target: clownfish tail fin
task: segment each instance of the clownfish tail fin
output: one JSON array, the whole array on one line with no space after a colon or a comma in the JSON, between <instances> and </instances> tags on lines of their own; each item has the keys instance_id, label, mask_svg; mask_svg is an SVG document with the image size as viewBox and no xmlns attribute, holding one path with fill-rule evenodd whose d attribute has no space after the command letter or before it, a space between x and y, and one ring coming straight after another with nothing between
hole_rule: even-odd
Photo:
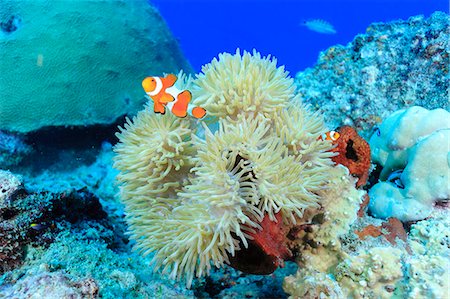
<instances>
[{"instance_id":1,"label":"clownfish tail fin","mask_svg":"<svg viewBox=\"0 0 450 299\"><path fill-rule=\"evenodd\" d=\"M196 106L192 110L192 116L198 119L199 119L203 118L206 114L206 110L204 108Z\"/></svg>"}]
</instances>

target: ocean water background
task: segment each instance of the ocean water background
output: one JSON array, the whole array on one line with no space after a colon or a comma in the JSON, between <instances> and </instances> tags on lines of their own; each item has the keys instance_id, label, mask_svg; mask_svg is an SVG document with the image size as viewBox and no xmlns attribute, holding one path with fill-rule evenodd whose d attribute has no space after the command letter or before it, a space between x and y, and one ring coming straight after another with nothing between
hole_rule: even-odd
<instances>
[{"instance_id":1,"label":"ocean water background","mask_svg":"<svg viewBox=\"0 0 450 299\"><path fill-rule=\"evenodd\" d=\"M354 39L357 34L365 33L367 27L374 22L387 22L399 19L407 19L412 16L423 14L427 18L435 11L449 12L449 2L445 0L364 0L360 1L352 0L342 0L338 1L328 0L282 0L278 1L260 0L150 0L158 8L168 24L175 37L179 39L181 47L196 72L200 71L202 65L207 63L220 52L233 52L238 48L248 50L255 48L265 55L271 54L278 59L279 64L284 65L292 75L314 65L320 52L333 45L340 44L345 45ZM338 32L333 35L323 34L312 31L301 25L302 20L322 19L331 23Z\"/></svg>"},{"instance_id":2,"label":"ocean water background","mask_svg":"<svg viewBox=\"0 0 450 299\"><path fill-rule=\"evenodd\" d=\"M330 130L350 119L356 128L370 128L395 110L417 103L430 109L447 107L449 86L448 55L448 34L443 32L450 19L449 15L435 14L434 24L427 20L434 11L448 12L448 0L373 1L233 0L89 0L0 0L0 14L10 5L15 8L0 18L0 80L0 101L0 182L0 298L151 298L287 298L290 291L282 286L286 277L294 277L298 267L293 261L269 275L244 274L230 267L213 268L210 276L194 280L192 288L187 290L184 280L176 281L149 266L150 257L132 249L134 243L126 232L132 231L125 217L125 200L120 198L117 167L112 167L117 155L112 149L118 142L116 132L125 124L125 115L134 116L148 100L141 86L144 77L190 69L189 62L196 73L220 53L255 49L263 54L275 56L295 80L295 85L312 109L320 110ZM408 242L419 246L415 253L401 260L386 259L386 265L404 275L393 279L414 289L413 282L421 287L422 297L409 293L412 298L450 298L449 288L440 283L448 276L442 274L449 256L448 210L438 206L440 214L407 226ZM321 51L338 44L347 45L373 22L387 22L386 27L378 26L379 32L390 32L394 38L380 41L383 51L378 59L363 58L352 60L353 44L334 57L328 56L325 65L336 72L329 72L319 64L312 69ZM338 32L333 35L322 34L300 26L302 20L322 19L331 23ZM365 239L363 249L387 244L383 237ZM136 145L145 151L155 144L144 134ZM364 212L360 224L380 225L381 221ZM424 37L422 47L413 51L413 38L419 32ZM400 19L405 20L422 14L426 19L416 18L416 28L410 29L412 22L388 23ZM378 46L366 40L366 54L379 53ZM349 209L344 205L345 217L336 212L332 219L349 219ZM371 291L372 284L363 286L364 280L355 280L356 287ZM405 269L414 271L418 266L424 274L411 276ZM147 7L146 1L157 7L162 16ZM5 182L9 185L6 197L1 197ZM316 272L334 279L336 273ZM429 296L427 292L441 292L444 296ZM393 247L387 247L386 255L391 257ZM371 184L379 179L374 170ZM342 61L349 62L345 69L339 67ZM428 34L434 26L439 34ZM402 181L394 175L395 183L401 185ZM425 173L439 175L434 169ZM392 286L386 281L386 292ZM313 272L308 278L317 279ZM173 36L177 38L183 54Z\"/></svg>"}]
</instances>

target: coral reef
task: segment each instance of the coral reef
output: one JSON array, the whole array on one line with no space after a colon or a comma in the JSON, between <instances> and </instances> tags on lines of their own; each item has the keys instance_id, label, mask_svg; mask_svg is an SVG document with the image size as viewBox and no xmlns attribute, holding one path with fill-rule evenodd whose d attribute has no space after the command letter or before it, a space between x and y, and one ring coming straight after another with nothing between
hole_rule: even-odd
<instances>
[{"instance_id":1,"label":"coral reef","mask_svg":"<svg viewBox=\"0 0 450 299\"><path fill-rule=\"evenodd\" d=\"M361 203L365 194L364 191L355 189L356 181L350 174L347 168L339 165L330 170L331 179L327 182L329 185L329 189L323 190L318 194L321 196L321 210L309 212L313 215L311 222L317 225L308 228L307 237L310 241L308 246L313 245L313 248L321 245L326 247L333 248L338 245L340 237L348 232L351 226L357 220L357 212L360 208Z\"/></svg>"},{"instance_id":2,"label":"coral reef","mask_svg":"<svg viewBox=\"0 0 450 299\"><path fill-rule=\"evenodd\" d=\"M397 220L390 221L390 224L383 224L381 231L375 230L371 236L366 235L364 242L359 241L353 231L357 228L368 223L375 227L376 219L366 216L352 223L348 232L343 234L335 241L342 246L335 246L332 251L319 247L313 250L304 249L300 253L300 266L296 275L286 277L283 286L285 291L294 298L344 298L446 298L448 294L449 261L450 253L449 239L445 227L449 225L449 211L443 211L432 219L424 220L412 225L408 236L400 227L392 228L401 223ZM389 234L383 231L390 230Z\"/></svg>"},{"instance_id":3,"label":"coral reef","mask_svg":"<svg viewBox=\"0 0 450 299\"><path fill-rule=\"evenodd\" d=\"M383 168L380 174L380 182L374 185L369 192L370 200L369 209L377 217L384 218L395 217L403 221L411 221L424 219L431 214L435 205L448 202L450 195L450 166L448 162L448 154L450 150L450 113L442 109L428 110L417 106L395 112L382 123L370 140L373 162L380 164Z\"/></svg>"},{"instance_id":4,"label":"coral reef","mask_svg":"<svg viewBox=\"0 0 450 299\"><path fill-rule=\"evenodd\" d=\"M355 255L346 259L336 267L336 279L343 290L346 298L390 298L398 286L403 275L401 265L402 251L395 248L379 247L375 247L368 250L362 250Z\"/></svg>"},{"instance_id":5,"label":"coral reef","mask_svg":"<svg viewBox=\"0 0 450 299\"><path fill-rule=\"evenodd\" d=\"M124 298L128 297L139 298L187 298L192 297L192 293L184 288L153 276L150 269L141 265L149 263L137 255L131 254L125 248L117 249L113 242L115 232L104 222L84 221L69 226L59 232L51 244L43 248L39 246L28 247L24 265L20 268L0 276L0 297L13 294L22 299L28 292L27 285L42 275L46 276L56 272L56 277L63 273L67 273L70 279L61 285L82 293L87 286L98 286L98 297L108 298L117 297ZM35 286L39 289L44 288L52 289L52 283L44 279L41 286ZM94 284L84 285L90 282Z\"/></svg>"},{"instance_id":6,"label":"coral reef","mask_svg":"<svg viewBox=\"0 0 450 299\"><path fill-rule=\"evenodd\" d=\"M190 66L184 59L179 48L157 10L144 0L134 1L88 1L80 3L61 1L49 1L27 2L8 0L2 2L0 13L0 46L2 54L0 83L2 87L0 91L0 130L27 132L46 126L87 125L101 123L112 123L119 117L127 113L134 113L139 110L145 100L140 93L140 82L149 71L155 74L182 69L190 70ZM21 117L17 117L17 111L21 112Z\"/></svg>"},{"instance_id":7,"label":"coral reef","mask_svg":"<svg viewBox=\"0 0 450 299\"><path fill-rule=\"evenodd\" d=\"M9 287L2 291L0 291L0 295L11 298L72 298L76 299L87 298L98 298L98 287L95 281L89 278L82 281L73 281L65 274L61 271L53 272L47 272L43 271L43 272L28 276L13 287Z\"/></svg>"},{"instance_id":8,"label":"coral reef","mask_svg":"<svg viewBox=\"0 0 450 299\"><path fill-rule=\"evenodd\" d=\"M7 169L20 163L23 159L25 157L32 152L31 146L24 142L23 138L12 134L7 133L3 131L0 131L0 169Z\"/></svg>"},{"instance_id":9,"label":"coral reef","mask_svg":"<svg viewBox=\"0 0 450 299\"><path fill-rule=\"evenodd\" d=\"M360 204L365 193L364 191L355 189L356 179L351 177L347 168L339 165L331 170L330 190L321 191L321 209L306 211L303 220L307 224L299 226L295 233L291 232L291 236L296 255L296 262L300 265L296 276L290 276L286 278L283 286L286 292L295 298L315 298L323 296L331 298L343 298L344 291L336 280L334 272L328 272L337 266L347 255L342 244L358 219L356 214L360 208Z\"/></svg>"},{"instance_id":10,"label":"coral reef","mask_svg":"<svg viewBox=\"0 0 450 299\"><path fill-rule=\"evenodd\" d=\"M20 228L16 227L15 223L11 223L9 220L15 216L16 212L15 210L10 208L11 204L11 199L21 188L21 178L16 176L9 172L0 170L0 274L16 267L21 264L23 255L23 247L21 243L23 237Z\"/></svg>"},{"instance_id":11,"label":"coral reef","mask_svg":"<svg viewBox=\"0 0 450 299\"><path fill-rule=\"evenodd\" d=\"M329 275L315 270L305 269L306 270L301 270L294 276L290 276L286 277L283 286L284 290L291 296L288 298L343 298L344 296L337 282Z\"/></svg>"},{"instance_id":12,"label":"coral reef","mask_svg":"<svg viewBox=\"0 0 450 299\"><path fill-rule=\"evenodd\" d=\"M284 291L292 298L447 298L450 279L450 212L448 208L450 119L448 111L441 109L431 110L415 107L397 112L376 128L371 140L372 156L377 165L367 183L370 150L354 128L341 127L338 142L317 138L327 131L320 112L311 112L321 106L332 128L344 123L355 124L365 138L372 126L399 106L417 104L430 108L450 108L445 98L448 81L448 16L436 12L429 20L418 17L386 24L375 24L346 47L334 47L323 53L317 67L297 76L300 94L296 94L295 84L283 67L277 67L275 59L253 52L224 53L203 68L203 72L191 78L180 72L177 88L192 90L194 104L203 104L208 111L208 117L202 120L155 114L149 106L123 125L116 147L111 125L82 128L47 128L22 135L0 130L0 169L0 190L0 298L56 297L97 298L286 298ZM144 38L140 32L154 32L141 17L156 19L158 32L167 28L152 8L139 9L145 2L116 1L110 28L118 33L133 31L127 38L130 46L148 41L158 43L146 47L147 58L131 60L135 69L113 69L100 79L93 104L110 97L112 109L92 118L93 123L109 122L119 105L125 114L135 111L140 104L139 83L148 72L173 71L185 65L171 36ZM64 95L72 98L78 83L80 92L69 101L74 104L93 85L82 80L102 75L105 59L84 50L115 47L117 39L109 40L94 26L90 35L85 34L83 24L66 35L80 49L66 65L71 66L81 61L80 70L96 65L95 70L72 82L58 81L50 90L49 106L64 120L66 97L55 104L51 95L58 89L68 89ZM5 41L23 48L22 41L32 38L35 3L26 4L7 0L0 10L0 47L5 49ZM49 12L47 41L60 33L60 27L51 27L56 17L72 26L99 13L77 14L83 8L97 9L106 3L86 3L76 8L69 5L66 13L54 13L62 4L40 1ZM64 59L42 46L37 53L25 53L19 60L21 67L36 66L24 79L43 78L58 70L51 65ZM111 93L128 92L122 76L136 73L149 61L161 61L129 85L131 92L117 98ZM55 125L45 112L43 122L30 129L25 119L7 123L21 131L34 130L44 125ZM390 192L398 204L390 210L384 206L386 193ZM31 82L22 82L25 88L17 94L33 93L38 100L46 94L27 89ZM92 111L72 116L83 125ZM50 142L63 131L66 136L65 141ZM30 101L30 108L40 112L37 102ZM125 68L131 64L121 58L117 62ZM125 51L124 58L143 54ZM106 8L99 21L111 15ZM7 108L0 99L0 115ZM86 101L80 101L79 111L84 110ZM370 200L364 188L372 187ZM152 273L159 269L170 277ZM75 72L66 78L78 78L79 72ZM191 290L179 281L183 277ZM120 106L126 97L131 103ZM131 18L140 18L135 22L126 22Z\"/></svg>"},{"instance_id":13,"label":"coral reef","mask_svg":"<svg viewBox=\"0 0 450 299\"><path fill-rule=\"evenodd\" d=\"M22 181L21 183L21 178L15 175L8 171L0 170L0 209L4 208L8 205L10 197L21 187Z\"/></svg>"},{"instance_id":14,"label":"coral reef","mask_svg":"<svg viewBox=\"0 0 450 299\"><path fill-rule=\"evenodd\" d=\"M448 235L444 228L450 224L449 210L438 205L427 217L432 217L404 227L401 221L405 219L389 218L386 222L366 214L365 210L369 197L361 190L359 195L348 196L353 192L351 188L345 192L342 188L348 184L332 180L334 184L331 188L335 193L330 193L328 197L322 195L321 205L325 215L325 221L320 216L319 211L305 210L303 221L310 219L306 225L298 226L292 242L297 245L289 248L294 251L299 268L296 275L286 277L283 286L284 290L293 298L443 298L448 297L448 286L450 249ZM406 198L408 200L419 200L427 197L427 192L434 196L449 187L447 155L450 150L447 146L450 135L446 133L449 119L448 112L441 109L429 111L419 107L413 107L395 113L376 130L370 143L373 148L373 160L386 166L390 169L381 175L389 177L392 182L385 183L402 191L408 189L411 182L418 185L407 190L411 192L417 187L425 188L423 193L416 193L416 197ZM425 207L418 211L410 207L409 215L416 215L424 210L430 211L434 202L427 202ZM390 174L399 167L404 167L409 179L404 181L403 175ZM395 207L388 211L380 209L384 212L396 214ZM334 171L337 177L339 168L335 166ZM406 165L411 162L417 163L417 166ZM410 156L421 154L414 160ZM390 195L379 192L380 197ZM388 159L398 159L389 164ZM435 182L432 187L424 185ZM442 165L434 165L435 160ZM432 169L424 164L431 164ZM363 203L359 200L366 197ZM370 196L370 207L373 200Z\"/></svg>"},{"instance_id":15,"label":"coral reef","mask_svg":"<svg viewBox=\"0 0 450 299\"><path fill-rule=\"evenodd\" d=\"M222 266L248 246L250 234L261 228L261 220L267 216L270 221L276 221L276 214L280 212L283 224L295 223L307 208L319 208L321 199L320 193L327 189L331 179L329 174L333 163L330 159L331 142L316 139L326 130L319 115L310 112L296 99L292 86L292 81L282 68L276 68L276 62L255 52L251 54L244 51L242 56L239 51L234 55L224 54L203 68L204 73L199 75L193 82L193 92L198 98L195 104L201 105L216 118L201 124L189 119L179 119L169 115L156 115L147 107L132 120L128 120L118 136L120 140L116 147L115 167L121 171L117 178L121 185L121 197L125 205L131 238L136 241L136 248L146 255L154 251L153 263L156 269L163 267L163 273L168 273L171 278L185 277L189 287L194 276L200 277L210 272L211 263L218 267ZM252 80L256 73L264 75L262 82ZM222 94L222 90L227 90L228 94Z\"/></svg>"},{"instance_id":16,"label":"coral reef","mask_svg":"<svg viewBox=\"0 0 450 299\"><path fill-rule=\"evenodd\" d=\"M358 35L348 46L333 46L321 54L315 67L296 74L296 85L305 103L310 103L312 107L324 113L327 126L334 128L344 125L356 127L363 137L368 137L373 126L396 110L414 105L422 106L428 109L442 108L450 109L448 100L449 86L449 54L450 16L443 12L436 12L427 19L422 16L412 17L405 21L396 21L388 23L376 23L369 26L365 34Z\"/></svg>"},{"instance_id":17,"label":"coral reef","mask_svg":"<svg viewBox=\"0 0 450 299\"><path fill-rule=\"evenodd\" d=\"M89 285L98 287L98 296L108 298L115 296L122 297L131 296L135 298L187 298L193 296L191 291L153 275L151 268L141 267L148 262L135 254L130 253L131 248L124 233L123 209L115 196L117 191L113 183L116 172L112 168L111 158L113 154L110 145L104 145L97 159L91 164L58 172L52 171L42 171L41 175L33 177L28 173L22 173L24 190L19 179L12 180L13 175L7 172L11 186L15 186L15 192L11 192L4 210L9 219L0 219L0 227L8 228L7 234L10 238L0 240L12 241L15 246L12 251L6 246L0 248L10 250L5 256L17 259L9 261L4 260L0 252L0 261L8 263L7 272L0 276L0 298L14 296L20 298L28 296L30 282L37 292L45 288L49 293L68 288L70 292L90 294L90 290L85 289ZM62 279L60 288L48 281L52 277L55 272L57 282L60 273L65 273L70 280ZM66 161L70 161L74 157L68 156ZM33 285L39 281L42 285ZM84 284L92 281L95 284ZM103 210L108 212L107 218ZM105 206L100 207L99 201ZM77 151L76 157L81 157Z\"/></svg>"},{"instance_id":18,"label":"coral reef","mask_svg":"<svg viewBox=\"0 0 450 299\"><path fill-rule=\"evenodd\" d=\"M64 222L74 223L87 219L101 219L107 217L97 199L87 192L82 190L75 192L56 194L48 193L28 193L22 186L20 179L7 172L0 171L0 186L2 191L0 199L0 274L15 268L23 262L25 247L29 244L44 243L42 244L50 243L56 232L62 229Z\"/></svg>"},{"instance_id":19,"label":"coral reef","mask_svg":"<svg viewBox=\"0 0 450 299\"><path fill-rule=\"evenodd\" d=\"M325 119L330 127L349 125L357 128L363 137L372 137L370 143L371 157L377 165L371 177L369 186L375 183L363 203L350 200L341 191L343 184L333 186L337 191L335 196L320 202L325 214L342 211L328 216L329 221L323 221L316 212L305 211L304 220L312 219L294 234L296 261L299 265L297 275L285 277L284 290L294 298L447 298L448 294L450 248L444 227L449 225L449 212L447 208L450 184L448 159L450 134L448 91L449 85L449 15L437 11L428 19L413 17L406 21L398 21L385 24L372 24L364 35L357 36L349 45L333 47L322 53L316 66L296 75L297 89L303 101L325 114ZM373 127L395 110L417 105L433 110L415 107L398 111L372 131ZM420 220L406 226L400 221ZM368 204L371 216L365 212ZM372 216L389 219L383 221ZM377 175L382 182L376 183ZM340 153L339 144L335 150Z\"/></svg>"},{"instance_id":20,"label":"coral reef","mask_svg":"<svg viewBox=\"0 0 450 299\"><path fill-rule=\"evenodd\" d=\"M448 232L448 228L450 224L450 214L445 212L432 219L421 221L411 227L409 239L409 244L415 254L410 260L410 266L406 268L409 280L407 286L408 298L443 298L448 297L450 288L450 240Z\"/></svg>"},{"instance_id":21,"label":"coral reef","mask_svg":"<svg viewBox=\"0 0 450 299\"><path fill-rule=\"evenodd\" d=\"M393 248L389 249L382 247L376 247L367 251L363 251L356 255L348 258L343 261L335 268L336 274L329 274L308 268L299 270L296 276L286 277L284 285L285 291L291 294L291 298L364 298L391 298L393 292L402 277L402 270L400 266L401 251Z\"/></svg>"}]
</instances>

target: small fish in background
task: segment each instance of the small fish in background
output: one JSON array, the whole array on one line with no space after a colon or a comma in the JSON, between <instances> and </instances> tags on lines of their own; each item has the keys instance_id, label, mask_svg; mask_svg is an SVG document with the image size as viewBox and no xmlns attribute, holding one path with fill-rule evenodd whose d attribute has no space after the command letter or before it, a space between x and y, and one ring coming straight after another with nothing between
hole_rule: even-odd
<instances>
[{"instance_id":1,"label":"small fish in background","mask_svg":"<svg viewBox=\"0 0 450 299\"><path fill-rule=\"evenodd\" d=\"M49 224L44 222L45 223L31 223L29 227L36 231L40 231L44 230L48 228L53 228L57 227L53 224Z\"/></svg>"},{"instance_id":2,"label":"small fish in background","mask_svg":"<svg viewBox=\"0 0 450 299\"><path fill-rule=\"evenodd\" d=\"M156 113L165 114L166 106L175 116L183 118L188 114L198 119L203 118L206 114L206 110L203 108L189 104L192 97L191 91L185 90L181 91L174 85L178 78L174 74L170 74L165 77L148 77L143 80L142 85L146 93L154 102L154 112Z\"/></svg>"},{"instance_id":3,"label":"small fish in background","mask_svg":"<svg viewBox=\"0 0 450 299\"><path fill-rule=\"evenodd\" d=\"M307 27L309 30L324 34L336 34L337 32L331 23L321 19L315 19L311 20L306 20L304 21L299 25Z\"/></svg>"}]
</instances>

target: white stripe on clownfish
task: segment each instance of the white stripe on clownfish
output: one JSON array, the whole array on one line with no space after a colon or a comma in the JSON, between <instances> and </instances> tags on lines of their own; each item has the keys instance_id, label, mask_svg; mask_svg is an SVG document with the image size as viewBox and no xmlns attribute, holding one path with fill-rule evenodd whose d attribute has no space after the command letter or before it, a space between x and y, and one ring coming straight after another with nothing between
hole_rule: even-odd
<instances>
[{"instance_id":1,"label":"white stripe on clownfish","mask_svg":"<svg viewBox=\"0 0 450 299\"><path fill-rule=\"evenodd\" d=\"M186 111L188 115L194 117L198 118L197 116L193 114L193 109L198 108L200 108L197 106L192 104L188 104L187 110ZM172 102L170 102L166 104L166 108L173 114L176 115L173 112L173 108L176 103L178 102L178 98L176 98L176 100Z\"/></svg>"},{"instance_id":2,"label":"white stripe on clownfish","mask_svg":"<svg viewBox=\"0 0 450 299\"><path fill-rule=\"evenodd\" d=\"M148 96L152 97L153 96L157 95L162 89L163 86L161 78L157 77L153 77L151 78L155 79L156 85L155 90L154 90L150 92L146 92Z\"/></svg>"},{"instance_id":3,"label":"white stripe on clownfish","mask_svg":"<svg viewBox=\"0 0 450 299\"><path fill-rule=\"evenodd\" d=\"M166 89L166 93L170 94L171 95L175 98L175 102L177 98L177 96L183 91L181 90L180 90L174 85Z\"/></svg>"}]
</instances>

